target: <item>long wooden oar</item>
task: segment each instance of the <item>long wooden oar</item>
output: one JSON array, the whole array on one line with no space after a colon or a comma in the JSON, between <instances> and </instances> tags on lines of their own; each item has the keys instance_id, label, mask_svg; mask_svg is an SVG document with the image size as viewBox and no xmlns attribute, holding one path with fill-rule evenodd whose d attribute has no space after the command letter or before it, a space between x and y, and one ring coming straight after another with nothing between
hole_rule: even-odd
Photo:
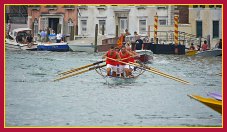
<instances>
[{"instance_id":1,"label":"long wooden oar","mask_svg":"<svg viewBox=\"0 0 227 132\"><path fill-rule=\"evenodd\" d=\"M184 80L171 75L160 71L157 69L150 67L146 66L142 66L142 67L152 71L152 72L156 72L160 75L165 77L170 78L172 79L183 83L184 82L190 84L190 83ZM133 64L137 66L137 67L142 65L138 64L139 63L131 63L129 64Z\"/></svg>"},{"instance_id":2,"label":"long wooden oar","mask_svg":"<svg viewBox=\"0 0 227 132\"><path fill-rule=\"evenodd\" d=\"M106 66L106 64L103 64L98 66L92 67L91 68L75 73L64 76L61 77L54 80L54 81L58 81L64 79L77 75L87 72L92 70Z\"/></svg>"},{"instance_id":3,"label":"long wooden oar","mask_svg":"<svg viewBox=\"0 0 227 132\"><path fill-rule=\"evenodd\" d=\"M146 67L141 67L141 66L130 63L128 63L120 61L110 58L107 58L113 60L120 62L124 64L135 66L143 70L148 71L161 76L174 80L185 84L190 84L190 83L186 81L173 76L166 74L162 72L149 69L145 68Z\"/></svg>"},{"instance_id":4,"label":"long wooden oar","mask_svg":"<svg viewBox=\"0 0 227 132\"><path fill-rule=\"evenodd\" d=\"M73 72L81 70L85 68L89 68L88 67L96 65L101 63L105 61L102 61L104 60L100 61L90 64L77 68L72 69L58 74L59 75L64 75L69 74Z\"/></svg>"},{"instance_id":5,"label":"long wooden oar","mask_svg":"<svg viewBox=\"0 0 227 132\"><path fill-rule=\"evenodd\" d=\"M141 65L137 63L133 63L129 62L131 64L137 65L137 67L140 66L147 69L157 72L158 72L166 76L169 76L182 81L185 81L185 80L175 77L169 74L163 72L159 70L152 67L146 66L141 66ZM189 83L190 82L188 82L188 83ZM186 81L186 82L187 82L187 81Z\"/></svg>"}]
</instances>

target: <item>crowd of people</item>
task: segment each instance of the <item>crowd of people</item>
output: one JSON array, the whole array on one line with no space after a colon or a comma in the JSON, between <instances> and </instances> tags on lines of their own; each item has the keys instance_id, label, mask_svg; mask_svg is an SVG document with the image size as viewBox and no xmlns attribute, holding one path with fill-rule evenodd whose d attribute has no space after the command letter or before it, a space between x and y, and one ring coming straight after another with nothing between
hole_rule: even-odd
<instances>
[{"instance_id":1,"label":"crowd of people","mask_svg":"<svg viewBox=\"0 0 227 132\"><path fill-rule=\"evenodd\" d=\"M63 39L63 37L61 33L60 32L56 34L55 31L50 28L49 29L49 33L48 35L47 29L45 30L40 30L40 32L38 34L40 38L40 41L43 42L47 42L48 40L47 39L49 35L50 35L54 37L50 38L55 41L57 42L55 43L60 43Z\"/></svg>"}]
</instances>

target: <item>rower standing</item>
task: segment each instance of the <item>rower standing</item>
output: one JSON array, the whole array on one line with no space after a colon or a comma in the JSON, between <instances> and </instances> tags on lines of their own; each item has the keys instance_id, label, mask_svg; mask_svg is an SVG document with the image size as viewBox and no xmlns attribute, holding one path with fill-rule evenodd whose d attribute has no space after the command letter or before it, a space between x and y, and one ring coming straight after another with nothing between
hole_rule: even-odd
<instances>
[{"instance_id":1,"label":"rower standing","mask_svg":"<svg viewBox=\"0 0 227 132\"><path fill-rule=\"evenodd\" d=\"M107 66L105 67L107 67L106 72L107 70L107 76L111 76L116 77L117 75L116 76L117 68L117 62L113 60L112 60L108 58L116 59L120 59L119 54L115 51L113 46L111 46L111 48L104 54L103 58L106 58L106 62ZM111 73L112 71L112 75Z\"/></svg>"}]
</instances>

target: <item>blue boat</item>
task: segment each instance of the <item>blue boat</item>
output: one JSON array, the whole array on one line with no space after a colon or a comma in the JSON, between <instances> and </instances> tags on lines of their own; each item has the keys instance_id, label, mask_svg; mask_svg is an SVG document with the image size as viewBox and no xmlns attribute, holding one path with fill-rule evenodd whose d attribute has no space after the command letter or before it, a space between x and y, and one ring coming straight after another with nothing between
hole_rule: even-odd
<instances>
[{"instance_id":1,"label":"blue boat","mask_svg":"<svg viewBox=\"0 0 227 132\"><path fill-rule=\"evenodd\" d=\"M64 43L42 43L38 44L37 49L39 51L53 51L64 52L69 51L69 47L67 43L63 42Z\"/></svg>"}]
</instances>

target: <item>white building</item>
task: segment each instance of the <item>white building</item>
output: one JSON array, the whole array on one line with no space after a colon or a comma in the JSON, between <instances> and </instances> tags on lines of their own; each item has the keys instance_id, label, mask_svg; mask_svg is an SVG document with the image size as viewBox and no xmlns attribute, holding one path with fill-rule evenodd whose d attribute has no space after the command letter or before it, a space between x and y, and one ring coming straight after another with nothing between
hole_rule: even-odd
<instances>
[{"instance_id":1,"label":"white building","mask_svg":"<svg viewBox=\"0 0 227 132\"><path fill-rule=\"evenodd\" d=\"M118 36L126 30L127 28L132 35L136 31L141 35L148 35L148 31L150 31L150 37L153 38L154 24L154 17L157 13L158 17L158 31L174 31L174 15L179 15L179 31L184 32L191 35L196 39L195 37L202 37L206 38L209 34L211 37L211 46L220 38L222 38L222 9L220 5L183 5L92 5L81 5L77 7L79 12L78 17L78 35L81 36L95 37L95 25L98 24L99 30L99 35L103 34L102 33L102 25L104 25L104 35L107 37L116 37L116 31L118 30ZM158 32L158 37L160 40L164 40L167 38L159 38L162 35L167 36L163 32L160 36ZM190 35L188 38L183 38L188 40L192 38ZM118 24L118 29L115 29ZM168 37L173 36L169 34ZM187 42L190 44L191 40ZM150 29L147 27L150 26Z\"/></svg>"},{"instance_id":2,"label":"white building","mask_svg":"<svg viewBox=\"0 0 227 132\"><path fill-rule=\"evenodd\" d=\"M109 5L91 6L81 5L77 7L79 11L78 20L78 28L79 26L78 33L79 35L90 36L94 36L95 30L95 24L99 24L99 34L101 34L102 25L105 25L105 32L104 34L108 36L115 36L116 32L116 25L118 25L118 34L123 33L125 29L128 29L131 34L135 31L142 35L146 35L148 30L148 26L150 26L150 31L153 31L154 23L154 16L157 14L159 18L159 26L163 26L171 29L168 30L174 30L173 25L173 21L174 15L179 14L179 9L176 8L179 6L167 5L169 6L159 5L147 5L143 6L137 5L127 5L129 6L123 5ZM188 9L188 6L184 7Z\"/></svg>"},{"instance_id":3,"label":"white building","mask_svg":"<svg viewBox=\"0 0 227 132\"><path fill-rule=\"evenodd\" d=\"M153 6L118 6L110 5L108 6L80 6L78 7L80 14L79 12L78 19L78 28L79 26L78 33L79 35L90 36L94 36L95 32L95 24L98 24L99 28L99 34L101 35L102 24L103 26L104 24L105 32L104 30L104 35L108 36L113 37L116 35L116 25L118 25L118 35L119 35L125 31L127 28L132 35L134 31L136 31L140 34L145 35L147 34L146 30L147 32L148 25L153 25L154 17L152 17L156 14L155 7Z\"/></svg>"}]
</instances>

